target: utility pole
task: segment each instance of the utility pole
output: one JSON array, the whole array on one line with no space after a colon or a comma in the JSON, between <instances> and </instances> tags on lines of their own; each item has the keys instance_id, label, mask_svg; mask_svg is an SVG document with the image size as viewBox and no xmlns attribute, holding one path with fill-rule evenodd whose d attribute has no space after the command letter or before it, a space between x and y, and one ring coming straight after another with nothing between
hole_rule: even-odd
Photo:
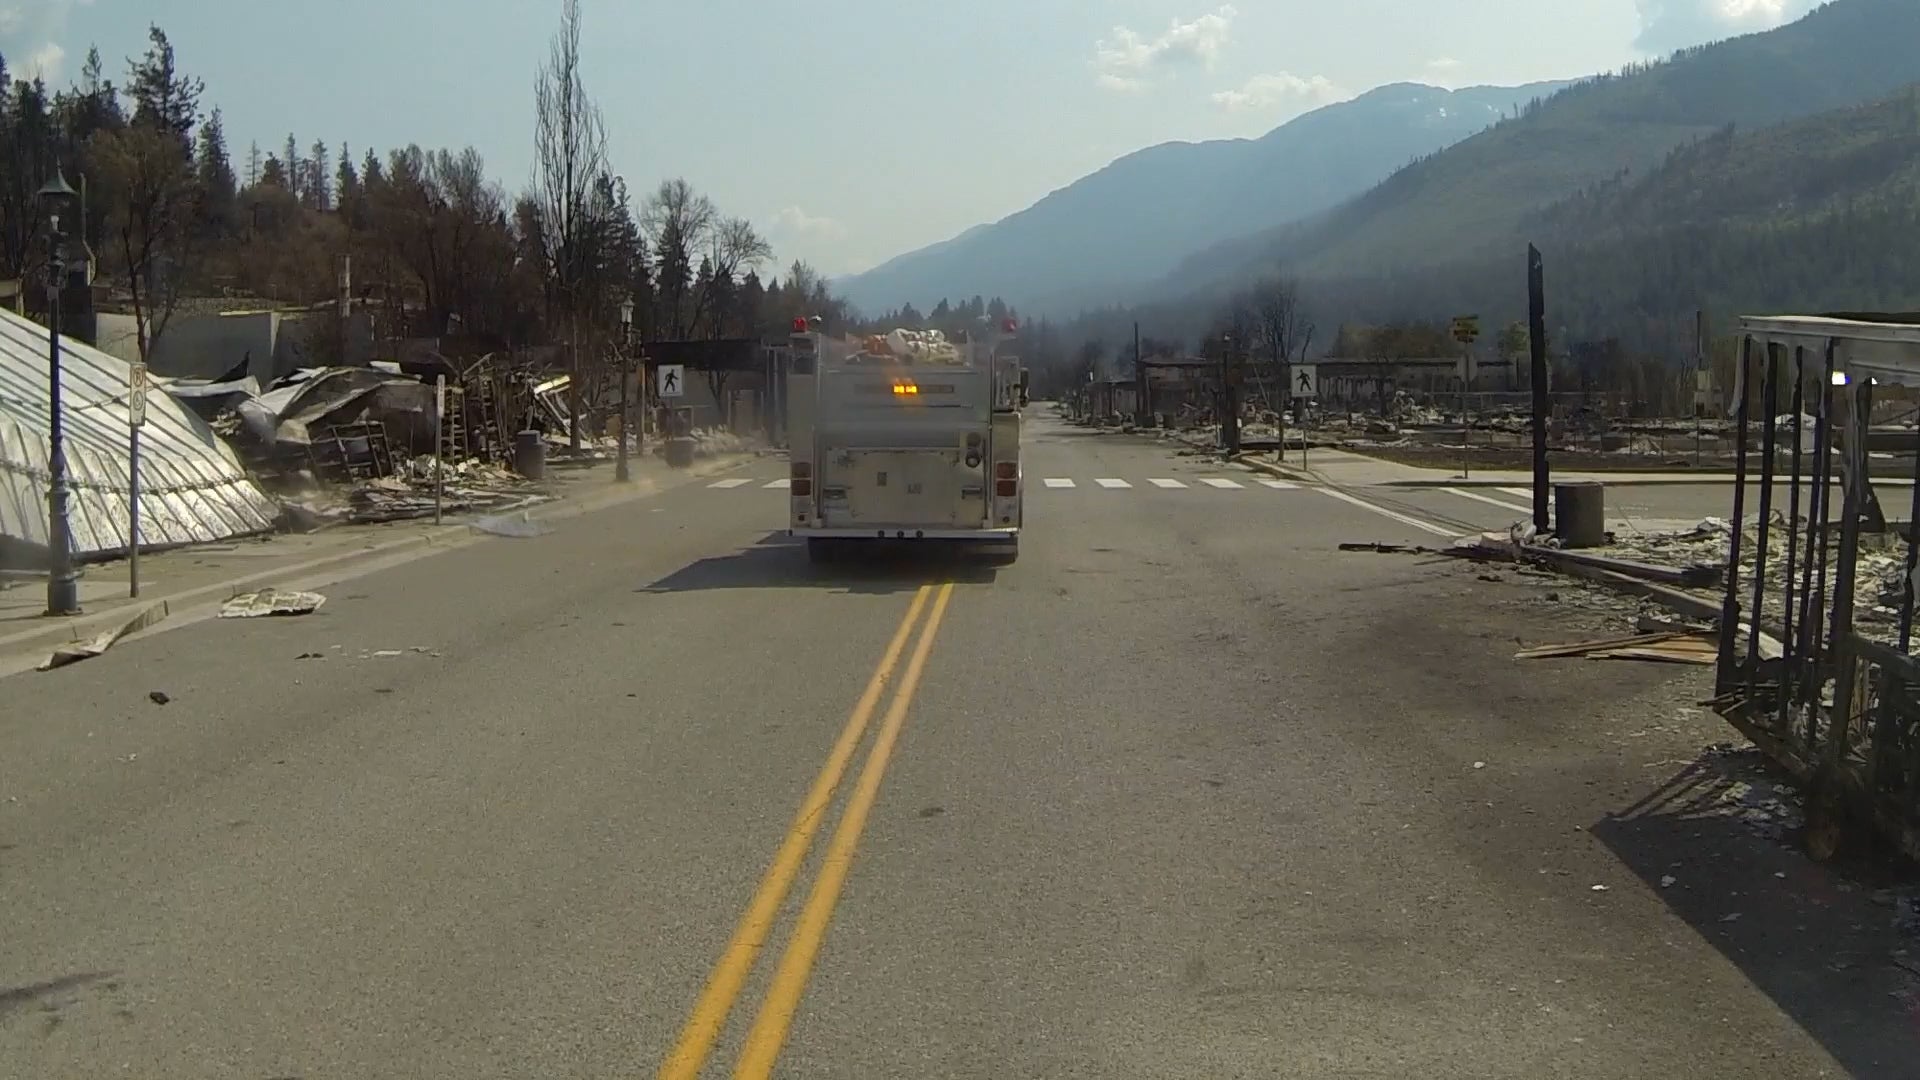
<instances>
[{"instance_id":1,"label":"utility pole","mask_svg":"<svg viewBox=\"0 0 1920 1080\"><path fill-rule=\"evenodd\" d=\"M632 380L632 329L635 304L630 295L622 301L619 310L622 332L622 339L618 363L620 382L620 409L615 480L622 483L631 481L628 444L631 415L629 403L629 384Z\"/></svg>"},{"instance_id":2,"label":"utility pole","mask_svg":"<svg viewBox=\"0 0 1920 1080\"><path fill-rule=\"evenodd\" d=\"M48 543L50 555L46 615L67 616L80 614L78 578L73 564L71 526L69 515L70 489L65 451L60 331L62 293L66 283L64 249L66 237L59 218L76 194L56 168L54 176L37 192L49 212L49 436Z\"/></svg>"},{"instance_id":3,"label":"utility pole","mask_svg":"<svg viewBox=\"0 0 1920 1080\"><path fill-rule=\"evenodd\" d=\"M1549 407L1543 259L1538 247L1528 244L1529 326L1532 411L1533 473L1533 512L1535 529L1543 535L1549 527L1549 475L1547 445L1547 428Z\"/></svg>"},{"instance_id":4,"label":"utility pole","mask_svg":"<svg viewBox=\"0 0 1920 1080\"><path fill-rule=\"evenodd\" d=\"M1702 431L1703 391L1708 382L1702 376L1709 371L1709 353L1706 309L1697 309L1695 324L1693 392L1692 398L1695 434L1694 463L1696 467L1700 466L1702 454Z\"/></svg>"},{"instance_id":5,"label":"utility pole","mask_svg":"<svg viewBox=\"0 0 1920 1080\"><path fill-rule=\"evenodd\" d=\"M1133 323L1134 353L1134 370L1136 398L1135 405L1135 416L1136 426L1144 428L1150 426L1151 413L1148 398L1148 388L1141 348L1139 325L1137 321Z\"/></svg>"},{"instance_id":6,"label":"utility pole","mask_svg":"<svg viewBox=\"0 0 1920 1080\"><path fill-rule=\"evenodd\" d=\"M1221 428L1221 444L1223 452L1229 456L1240 453L1240 423L1239 386L1241 375L1240 350L1243 344L1230 334L1223 337L1223 412Z\"/></svg>"}]
</instances>

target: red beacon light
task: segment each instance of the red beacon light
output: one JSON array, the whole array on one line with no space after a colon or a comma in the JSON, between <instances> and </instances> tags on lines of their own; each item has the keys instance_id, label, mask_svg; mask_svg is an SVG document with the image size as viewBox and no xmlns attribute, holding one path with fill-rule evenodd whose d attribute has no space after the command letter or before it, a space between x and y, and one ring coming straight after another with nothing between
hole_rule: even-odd
<instances>
[{"instance_id":1,"label":"red beacon light","mask_svg":"<svg viewBox=\"0 0 1920 1080\"><path fill-rule=\"evenodd\" d=\"M799 334L803 334L809 332L809 322L807 318L803 316L796 316L792 321L792 332Z\"/></svg>"},{"instance_id":2,"label":"red beacon light","mask_svg":"<svg viewBox=\"0 0 1920 1080\"><path fill-rule=\"evenodd\" d=\"M1017 332L1018 328L1017 320L1013 318L1007 318L1003 324L1003 330L1009 334Z\"/></svg>"}]
</instances>

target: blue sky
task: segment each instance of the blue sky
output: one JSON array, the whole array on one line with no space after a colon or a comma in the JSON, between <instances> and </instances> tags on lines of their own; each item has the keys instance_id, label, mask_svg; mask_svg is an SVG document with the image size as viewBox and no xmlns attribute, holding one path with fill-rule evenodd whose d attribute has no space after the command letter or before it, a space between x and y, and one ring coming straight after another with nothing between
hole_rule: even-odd
<instances>
[{"instance_id":1,"label":"blue sky","mask_svg":"<svg viewBox=\"0 0 1920 1080\"><path fill-rule=\"evenodd\" d=\"M829 273L852 272L1014 211L1123 154L1155 142L1258 135L1303 111L1388 82L1408 80L1453 86L1571 77L1799 16L1814 0L1239 0L964 0L584 0L586 79L607 115L613 165L637 193L670 176L684 176L731 213L751 217L774 242L782 262L801 256ZM252 140L270 152L292 132L303 148L318 138L336 147L476 146L507 189L526 186L531 160L533 79L559 15L557 0L0 0L0 51L14 70L44 70L55 83L69 82L93 43L118 79L155 22L170 34L183 69L206 80L206 104L222 106L238 164Z\"/></svg>"}]
</instances>

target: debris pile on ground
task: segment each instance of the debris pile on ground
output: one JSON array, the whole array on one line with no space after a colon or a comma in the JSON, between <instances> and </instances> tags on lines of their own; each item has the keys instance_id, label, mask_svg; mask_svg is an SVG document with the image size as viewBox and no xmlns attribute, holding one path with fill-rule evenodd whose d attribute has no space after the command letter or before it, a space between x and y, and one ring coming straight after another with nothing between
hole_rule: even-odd
<instances>
[{"instance_id":1,"label":"debris pile on ground","mask_svg":"<svg viewBox=\"0 0 1920 1080\"><path fill-rule=\"evenodd\" d=\"M1699 604L1718 604L1732 537L1732 527L1726 520L1711 516L1686 529L1615 536L1609 545L1576 551L1560 550L1551 538L1535 538L1529 525L1505 534L1488 534L1464 540L1454 553L1484 558L1527 561L1590 577L1613 575L1656 584L1669 591L1667 599L1684 596ZM1907 579L1904 548L1896 539L1891 550L1875 550L1880 538L1869 536L1864 538L1855 569L1855 628L1865 636L1886 642L1896 639ZM1768 532L1761 620L1780 625L1784 620L1781 608L1788 584L1789 529L1784 515L1775 511ZM1739 572L1742 594L1748 607L1759 553L1758 515L1744 521ZM1804 518L1793 544L1793 593L1800 595L1809 558ZM1827 595L1830 599L1838 563L1838 540L1826 546Z\"/></svg>"},{"instance_id":2,"label":"debris pile on ground","mask_svg":"<svg viewBox=\"0 0 1920 1080\"><path fill-rule=\"evenodd\" d=\"M219 618L251 618L275 616L294 616L311 614L324 604L325 597L318 593L288 591L269 588L232 596L219 610Z\"/></svg>"},{"instance_id":3,"label":"debris pile on ground","mask_svg":"<svg viewBox=\"0 0 1920 1080\"><path fill-rule=\"evenodd\" d=\"M361 480L345 490L333 489L280 498L288 528L304 532L339 523L374 523L429 518L435 513L435 458L426 456L401 463L397 474ZM503 466L477 460L443 463L444 487L439 496L443 514L483 510L499 514L553 499L539 485L526 481Z\"/></svg>"},{"instance_id":4,"label":"debris pile on ground","mask_svg":"<svg viewBox=\"0 0 1920 1080\"><path fill-rule=\"evenodd\" d=\"M1774 779L1765 772L1764 758L1753 748L1722 744L1709 749L1708 758L1723 758L1722 767L1730 776L1729 782L1714 791L1718 809L1760 834L1777 841L1786 842L1807 824L1804 798L1798 790ZM1731 777L1737 771L1746 775L1740 778Z\"/></svg>"}]
</instances>

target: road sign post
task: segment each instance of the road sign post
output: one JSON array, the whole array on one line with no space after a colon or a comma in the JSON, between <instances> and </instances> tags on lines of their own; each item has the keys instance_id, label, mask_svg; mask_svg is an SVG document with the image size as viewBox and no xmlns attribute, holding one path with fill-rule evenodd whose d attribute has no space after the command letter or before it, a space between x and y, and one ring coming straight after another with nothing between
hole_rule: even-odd
<instances>
[{"instance_id":1,"label":"road sign post","mask_svg":"<svg viewBox=\"0 0 1920 1080\"><path fill-rule=\"evenodd\" d=\"M434 522L436 526L442 524L444 481L444 465L443 450L445 433L447 428L446 413L447 389L446 376L440 373L435 380L436 427L433 459L434 463Z\"/></svg>"},{"instance_id":2,"label":"road sign post","mask_svg":"<svg viewBox=\"0 0 1920 1080\"><path fill-rule=\"evenodd\" d=\"M140 539L140 501L141 489L139 473L141 441L140 432L146 420L148 387L149 381L145 363L133 363L129 368L128 403L129 429L129 532L128 536L129 598L138 598L140 594L139 563Z\"/></svg>"},{"instance_id":3,"label":"road sign post","mask_svg":"<svg viewBox=\"0 0 1920 1080\"><path fill-rule=\"evenodd\" d=\"M1294 364L1288 374L1290 395L1298 400L1308 401L1317 398L1317 365L1309 364ZM1301 466L1304 471L1307 467L1307 443L1306 426L1303 420L1298 426L1301 432L1302 444Z\"/></svg>"},{"instance_id":4,"label":"road sign post","mask_svg":"<svg viewBox=\"0 0 1920 1080\"><path fill-rule=\"evenodd\" d=\"M1469 399L1476 373L1472 348L1480 333L1479 315L1455 316L1451 321L1450 331L1453 338L1462 346L1463 352L1457 370L1461 380L1460 411L1463 426L1462 475L1463 479L1470 477L1470 462L1472 421Z\"/></svg>"}]
</instances>

